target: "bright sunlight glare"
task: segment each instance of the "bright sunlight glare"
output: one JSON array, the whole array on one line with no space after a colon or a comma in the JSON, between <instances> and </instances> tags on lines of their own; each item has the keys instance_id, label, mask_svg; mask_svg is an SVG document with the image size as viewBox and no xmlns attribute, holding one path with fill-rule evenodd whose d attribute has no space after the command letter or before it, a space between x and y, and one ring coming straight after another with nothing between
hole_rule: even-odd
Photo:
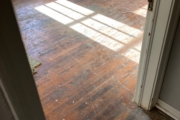
<instances>
[{"instance_id":1,"label":"bright sunlight glare","mask_svg":"<svg viewBox=\"0 0 180 120\"><path fill-rule=\"evenodd\" d=\"M54 19L63 24L67 24L73 22L73 20L55 11L47 7L42 5L43 6L36 7L35 9L41 12L42 13L43 13L48 16Z\"/></svg>"},{"instance_id":2,"label":"bright sunlight glare","mask_svg":"<svg viewBox=\"0 0 180 120\"><path fill-rule=\"evenodd\" d=\"M71 18L76 20L80 19L84 17L85 16L74 11L60 5L56 3L52 2L53 3L49 3L45 5L65 15Z\"/></svg>"},{"instance_id":3,"label":"bright sunlight glare","mask_svg":"<svg viewBox=\"0 0 180 120\"><path fill-rule=\"evenodd\" d=\"M57 0L59 1L49 3L36 7L35 9L44 14L52 18L76 31L98 43L114 51L118 51L122 49L126 48L127 45L131 43L136 39L144 33L140 30L136 28L130 26L124 23L120 22L108 17L101 14L94 14L93 16L90 14L94 13L93 11L78 5L66 0ZM123 51L122 55L132 60L133 61L138 63L140 55L141 46L141 42L139 42L127 49L127 50ZM145 8L141 8L135 11L134 12L134 13L142 16L145 17L145 13L146 9Z\"/></svg>"},{"instance_id":4,"label":"bright sunlight glare","mask_svg":"<svg viewBox=\"0 0 180 120\"><path fill-rule=\"evenodd\" d=\"M85 15L89 15L95 12L93 12L93 11L78 5L66 0L60 0L56 1L56 2L70 9L74 9L73 10Z\"/></svg>"}]
</instances>

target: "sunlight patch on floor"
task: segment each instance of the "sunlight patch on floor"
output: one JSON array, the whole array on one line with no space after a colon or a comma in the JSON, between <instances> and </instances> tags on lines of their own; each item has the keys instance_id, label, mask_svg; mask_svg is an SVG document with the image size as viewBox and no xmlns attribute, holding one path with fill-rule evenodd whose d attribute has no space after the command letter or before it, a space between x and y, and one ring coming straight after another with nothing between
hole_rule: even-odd
<instances>
[{"instance_id":1,"label":"sunlight patch on floor","mask_svg":"<svg viewBox=\"0 0 180 120\"><path fill-rule=\"evenodd\" d=\"M116 52L120 51L122 49L126 49L126 45L132 44L132 46L128 47L127 50L122 50L125 51L121 54L133 61L138 63L140 55L141 45L141 43L131 44L144 33L140 30L136 28L130 26L126 24L113 19L108 17L101 14L96 14L92 16L91 14L95 12L93 11L78 5L66 0L58 0L58 1L45 4L45 6L43 5L36 7L35 9L44 14L48 16L69 27L85 36L102 45ZM144 17L146 16L145 12L146 12L145 6L134 11L134 13L140 15Z\"/></svg>"},{"instance_id":2,"label":"sunlight patch on floor","mask_svg":"<svg viewBox=\"0 0 180 120\"><path fill-rule=\"evenodd\" d=\"M110 49L114 51L116 51L122 47L123 45L124 47L124 45L114 40L109 38L109 37L106 36L101 34L102 33L96 32L97 31L90 29L92 28L87 27L82 24L78 23L79 24L76 24L72 26L69 27L76 31L82 34L98 43L99 43L104 46L109 48Z\"/></svg>"},{"instance_id":3,"label":"sunlight patch on floor","mask_svg":"<svg viewBox=\"0 0 180 120\"><path fill-rule=\"evenodd\" d=\"M60 5L56 3L52 2L53 3L49 3L45 5L47 6L63 14L64 14L69 17L73 19L77 20L84 17L85 16L74 11Z\"/></svg>"},{"instance_id":4,"label":"sunlight patch on floor","mask_svg":"<svg viewBox=\"0 0 180 120\"><path fill-rule=\"evenodd\" d=\"M54 19L63 24L67 24L72 22L75 21L71 19L53 10L47 7L42 5L43 6L39 6L35 8L37 10L42 13L43 13L48 16Z\"/></svg>"},{"instance_id":5,"label":"sunlight patch on floor","mask_svg":"<svg viewBox=\"0 0 180 120\"><path fill-rule=\"evenodd\" d=\"M97 31L102 33L109 37L110 37L124 44L126 44L131 41L128 41L128 39L131 38L130 36L125 33L123 33L117 30L107 26L96 21L92 19L88 19L82 22L82 23L93 29L97 30Z\"/></svg>"},{"instance_id":6,"label":"sunlight patch on floor","mask_svg":"<svg viewBox=\"0 0 180 120\"><path fill-rule=\"evenodd\" d=\"M147 7L149 6L146 5L132 12L143 17L146 17L147 11Z\"/></svg>"},{"instance_id":7,"label":"sunlight patch on floor","mask_svg":"<svg viewBox=\"0 0 180 120\"><path fill-rule=\"evenodd\" d=\"M93 11L78 5L66 0L59 0L55 2L59 3L61 5L65 6L70 9L74 9L73 10L85 15L89 15L95 12Z\"/></svg>"},{"instance_id":8,"label":"sunlight patch on floor","mask_svg":"<svg viewBox=\"0 0 180 120\"><path fill-rule=\"evenodd\" d=\"M98 21L107 25L116 29L120 31L122 31L129 34L130 35L135 37L139 36L137 34L140 33L142 33L142 31L138 29L132 27L128 25L115 20L106 16L99 14L96 15L92 17L92 18ZM134 33L138 33L136 34Z\"/></svg>"},{"instance_id":9,"label":"sunlight patch on floor","mask_svg":"<svg viewBox=\"0 0 180 120\"><path fill-rule=\"evenodd\" d=\"M137 63L139 63L140 56L140 52L135 50L131 48L126 51L127 52L122 53L122 55Z\"/></svg>"}]
</instances>

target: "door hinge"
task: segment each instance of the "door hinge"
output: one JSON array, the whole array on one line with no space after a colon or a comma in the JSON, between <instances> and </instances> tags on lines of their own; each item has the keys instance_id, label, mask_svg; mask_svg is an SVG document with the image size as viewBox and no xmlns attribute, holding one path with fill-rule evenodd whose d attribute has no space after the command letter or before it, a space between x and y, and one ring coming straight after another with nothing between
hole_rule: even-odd
<instances>
[{"instance_id":1,"label":"door hinge","mask_svg":"<svg viewBox=\"0 0 180 120\"><path fill-rule=\"evenodd\" d=\"M148 5L148 9L149 11L153 11L153 0L148 0L149 4Z\"/></svg>"}]
</instances>

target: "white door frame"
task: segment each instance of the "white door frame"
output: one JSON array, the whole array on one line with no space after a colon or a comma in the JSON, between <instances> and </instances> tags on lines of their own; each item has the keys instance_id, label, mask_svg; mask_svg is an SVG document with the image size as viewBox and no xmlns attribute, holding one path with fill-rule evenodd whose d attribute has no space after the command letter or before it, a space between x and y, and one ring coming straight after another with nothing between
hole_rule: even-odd
<instances>
[{"instance_id":1,"label":"white door frame","mask_svg":"<svg viewBox=\"0 0 180 120\"><path fill-rule=\"evenodd\" d=\"M152 13L149 11L147 15L147 20L146 25L143 42L142 46L140 62L139 67L138 79L137 84L135 95L135 101L138 105L147 110L151 110L156 104L159 97L159 95L166 67L166 65L168 60L169 54L174 37L179 18L180 12L180 4L179 0L154 0L154 4Z\"/></svg>"}]
</instances>

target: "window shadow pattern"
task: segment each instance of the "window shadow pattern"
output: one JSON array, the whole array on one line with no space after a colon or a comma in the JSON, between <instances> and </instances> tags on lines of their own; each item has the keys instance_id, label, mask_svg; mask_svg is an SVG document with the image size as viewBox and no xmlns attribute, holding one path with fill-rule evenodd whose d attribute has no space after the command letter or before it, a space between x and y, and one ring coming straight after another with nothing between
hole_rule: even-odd
<instances>
[{"instance_id":1,"label":"window shadow pattern","mask_svg":"<svg viewBox=\"0 0 180 120\"><path fill-rule=\"evenodd\" d=\"M34 0L30 1L18 0L13 0L14 5L23 40L28 54L41 60L42 64L38 69L38 73L34 75L35 80L46 118L48 120L96 120L105 119L112 120L116 119L125 120L129 120L134 119L141 120L168 119L156 110L149 112L144 111L133 102L133 96L135 87L141 48L141 44L146 14L147 4L146 0L73 0L60 0L56 1L52 0Z\"/></svg>"}]
</instances>

